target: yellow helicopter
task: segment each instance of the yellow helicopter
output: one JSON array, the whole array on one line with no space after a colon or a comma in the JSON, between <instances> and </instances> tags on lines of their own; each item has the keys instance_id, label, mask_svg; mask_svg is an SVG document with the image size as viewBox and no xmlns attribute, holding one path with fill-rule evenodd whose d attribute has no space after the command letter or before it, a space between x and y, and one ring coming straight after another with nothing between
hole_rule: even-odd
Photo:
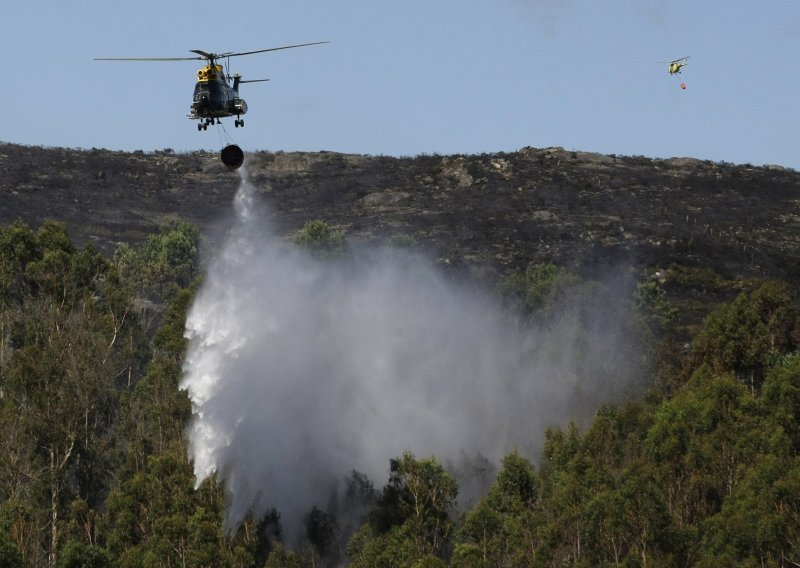
<instances>
[{"instance_id":1,"label":"yellow helicopter","mask_svg":"<svg viewBox=\"0 0 800 568\"><path fill-rule=\"evenodd\" d=\"M237 73L226 77L227 59L231 57L327 43L327 40L244 52L229 52L217 54L199 50L189 50L198 55L193 57L147 58L94 58L100 61L171 61L204 60L208 63L197 71L197 79L188 118L201 121L197 124L198 131L207 129L209 124L221 124L220 118L235 116L235 127L244 127L244 120L240 117L247 112L247 104L239 95L239 86L244 83L269 81L267 79L243 80L241 75ZM217 62L226 59L226 70Z\"/></svg>"},{"instance_id":2,"label":"yellow helicopter","mask_svg":"<svg viewBox=\"0 0 800 568\"><path fill-rule=\"evenodd\" d=\"M672 75L676 74L680 74L681 68L687 65L688 63L689 56L687 56L682 58L674 60L668 63L668 72Z\"/></svg>"}]
</instances>

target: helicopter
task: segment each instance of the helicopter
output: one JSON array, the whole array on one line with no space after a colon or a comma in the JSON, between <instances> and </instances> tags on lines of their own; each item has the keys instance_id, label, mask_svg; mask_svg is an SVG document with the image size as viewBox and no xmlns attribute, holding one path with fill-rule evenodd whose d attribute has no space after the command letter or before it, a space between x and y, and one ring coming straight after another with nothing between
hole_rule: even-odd
<instances>
[{"instance_id":1,"label":"helicopter","mask_svg":"<svg viewBox=\"0 0 800 568\"><path fill-rule=\"evenodd\" d=\"M235 116L235 127L244 127L244 119L240 117L247 112L247 104L239 95L239 86L245 83L264 82L270 79L243 80L241 74L226 75L229 57L239 56L300 47L328 43L328 41L321 41L242 52L213 53L195 49L190 51L198 55L190 57L145 58L94 58L98 61L169 61L206 60L206 65L197 71L197 79L189 112L187 118L199 121L197 125L198 131L207 130L209 124L221 124L220 118ZM218 61L226 59L225 71Z\"/></svg>"},{"instance_id":2,"label":"helicopter","mask_svg":"<svg viewBox=\"0 0 800 568\"><path fill-rule=\"evenodd\" d=\"M681 68L687 65L689 56L687 56L682 58L674 60L668 63L668 72L672 75L676 74L680 74Z\"/></svg>"}]
</instances>

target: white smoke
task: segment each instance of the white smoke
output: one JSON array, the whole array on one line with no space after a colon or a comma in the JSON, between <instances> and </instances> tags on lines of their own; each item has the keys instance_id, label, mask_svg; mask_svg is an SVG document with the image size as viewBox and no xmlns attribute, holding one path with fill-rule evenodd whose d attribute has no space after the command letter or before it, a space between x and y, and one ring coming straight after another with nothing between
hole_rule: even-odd
<instances>
[{"instance_id":1,"label":"white smoke","mask_svg":"<svg viewBox=\"0 0 800 568\"><path fill-rule=\"evenodd\" d=\"M532 458L540 447L544 427L575 417L576 392L594 406L614 395L614 383L577 384L576 360L607 367L614 358L614 321L604 319L602 333L590 334L569 317L545 332L521 331L507 321L493 296L451 282L423 257L390 249L365 251L346 261L319 260L270 233L245 167L235 202L236 220L231 234L213 261L188 317L186 333L190 341L181 388L187 389L195 410L188 437L198 485L216 471L229 496L228 524L233 529L251 512L257 517L276 507L289 532L299 529L300 518L315 505L324 508L333 489L354 469L368 475L379 487L386 477L390 459L408 450L419 456L434 455L443 462L479 453L495 463L515 448Z\"/></svg>"}]
</instances>

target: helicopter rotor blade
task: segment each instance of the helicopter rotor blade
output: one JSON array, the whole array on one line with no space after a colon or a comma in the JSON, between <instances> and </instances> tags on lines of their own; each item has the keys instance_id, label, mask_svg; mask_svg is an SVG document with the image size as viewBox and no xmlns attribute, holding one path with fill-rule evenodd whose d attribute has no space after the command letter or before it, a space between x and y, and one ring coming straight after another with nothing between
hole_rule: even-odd
<instances>
[{"instance_id":1,"label":"helicopter rotor blade","mask_svg":"<svg viewBox=\"0 0 800 568\"><path fill-rule=\"evenodd\" d=\"M115 61L178 61L201 60L213 61L228 57L268 52L299 47L329 43L329 41L322 41L318 42L305 43L244 52L229 52L218 54L207 52L202 50L194 49L190 51L199 55L194 57L171 57L149 58L142 57L130 58L94 58L94 60Z\"/></svg>"},{"instance_id":2,"label":"helicopter rotor blade","mask_svg":"<svg viewBox=\"0 0 800 568\"><path fill-rule=\"evenodd\" d=\"M307 46L323 44L329 43L329 41L321 41L319 42L315 42L292 45L278 47L258 50L242 52L229 52L217 55L217 57L225 57L238 56L259 53L293 48ZM196 50L193 51L197 52Z\"/></svg>"},{"instance_id":3,"label":"helicopter rotor blade","mask_svg":"<svg viewBox=\"0 0 800 568\"><path fill-rule=\"evenodd\" d=\"M213 60L222 57L221 55L210 53L201 50L193 49L189 51L199 54L202 57L198 57L194 59L200 59Z\"/></svg>"},{"instance_id":4,"label":"helicopter rotor blade","mask_svg":"<svg viewBox=\"0 0 800 568\"><path fill-rule=\"evenodd\" d=\"M94 58L94 60L107 61L177 61L198 60L202 60L206 57L174 57L172 58Z\"/></svg>"},{"instance_id":5,"label":"helicopter rotor blade","mask_svg":"<svg viewBox=\"0 0 800 568\"><path fill-rule=\"evenodd\" d=\"M688 60L689 56L673 60L665 61L658 61L655 63L662 64L670 64Z\"/></svg>"},{"instance_id":6,"label":"helicopter rotor blade","mask_svg":"<svg viewBox=\"0 0 800 568\"><path fill-rule=\"evenodd\" d=\"M270 79L260 79L256 80L240 80L239 83L241 84L246 83L265 82L270 81Z\"/></svg>"}]
</instances>

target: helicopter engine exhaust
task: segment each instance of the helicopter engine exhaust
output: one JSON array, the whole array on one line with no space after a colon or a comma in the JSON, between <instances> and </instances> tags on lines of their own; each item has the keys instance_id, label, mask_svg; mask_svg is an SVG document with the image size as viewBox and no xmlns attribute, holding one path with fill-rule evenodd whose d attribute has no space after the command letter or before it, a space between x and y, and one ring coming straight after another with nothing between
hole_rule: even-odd
<instances>
[{"instance_id":1,"label":"helicopter engine exhaust","mask_svg":"<svg viewBox=\"0 0 800 568\"><path fill-rule=\"evenodd\" d=\"M222 149L220 153L221 159L225 166L232 169L238 169L243 164L244 158L243 152L239 146L234 144L229 144Z\"/></svg>"}]
</instances>

